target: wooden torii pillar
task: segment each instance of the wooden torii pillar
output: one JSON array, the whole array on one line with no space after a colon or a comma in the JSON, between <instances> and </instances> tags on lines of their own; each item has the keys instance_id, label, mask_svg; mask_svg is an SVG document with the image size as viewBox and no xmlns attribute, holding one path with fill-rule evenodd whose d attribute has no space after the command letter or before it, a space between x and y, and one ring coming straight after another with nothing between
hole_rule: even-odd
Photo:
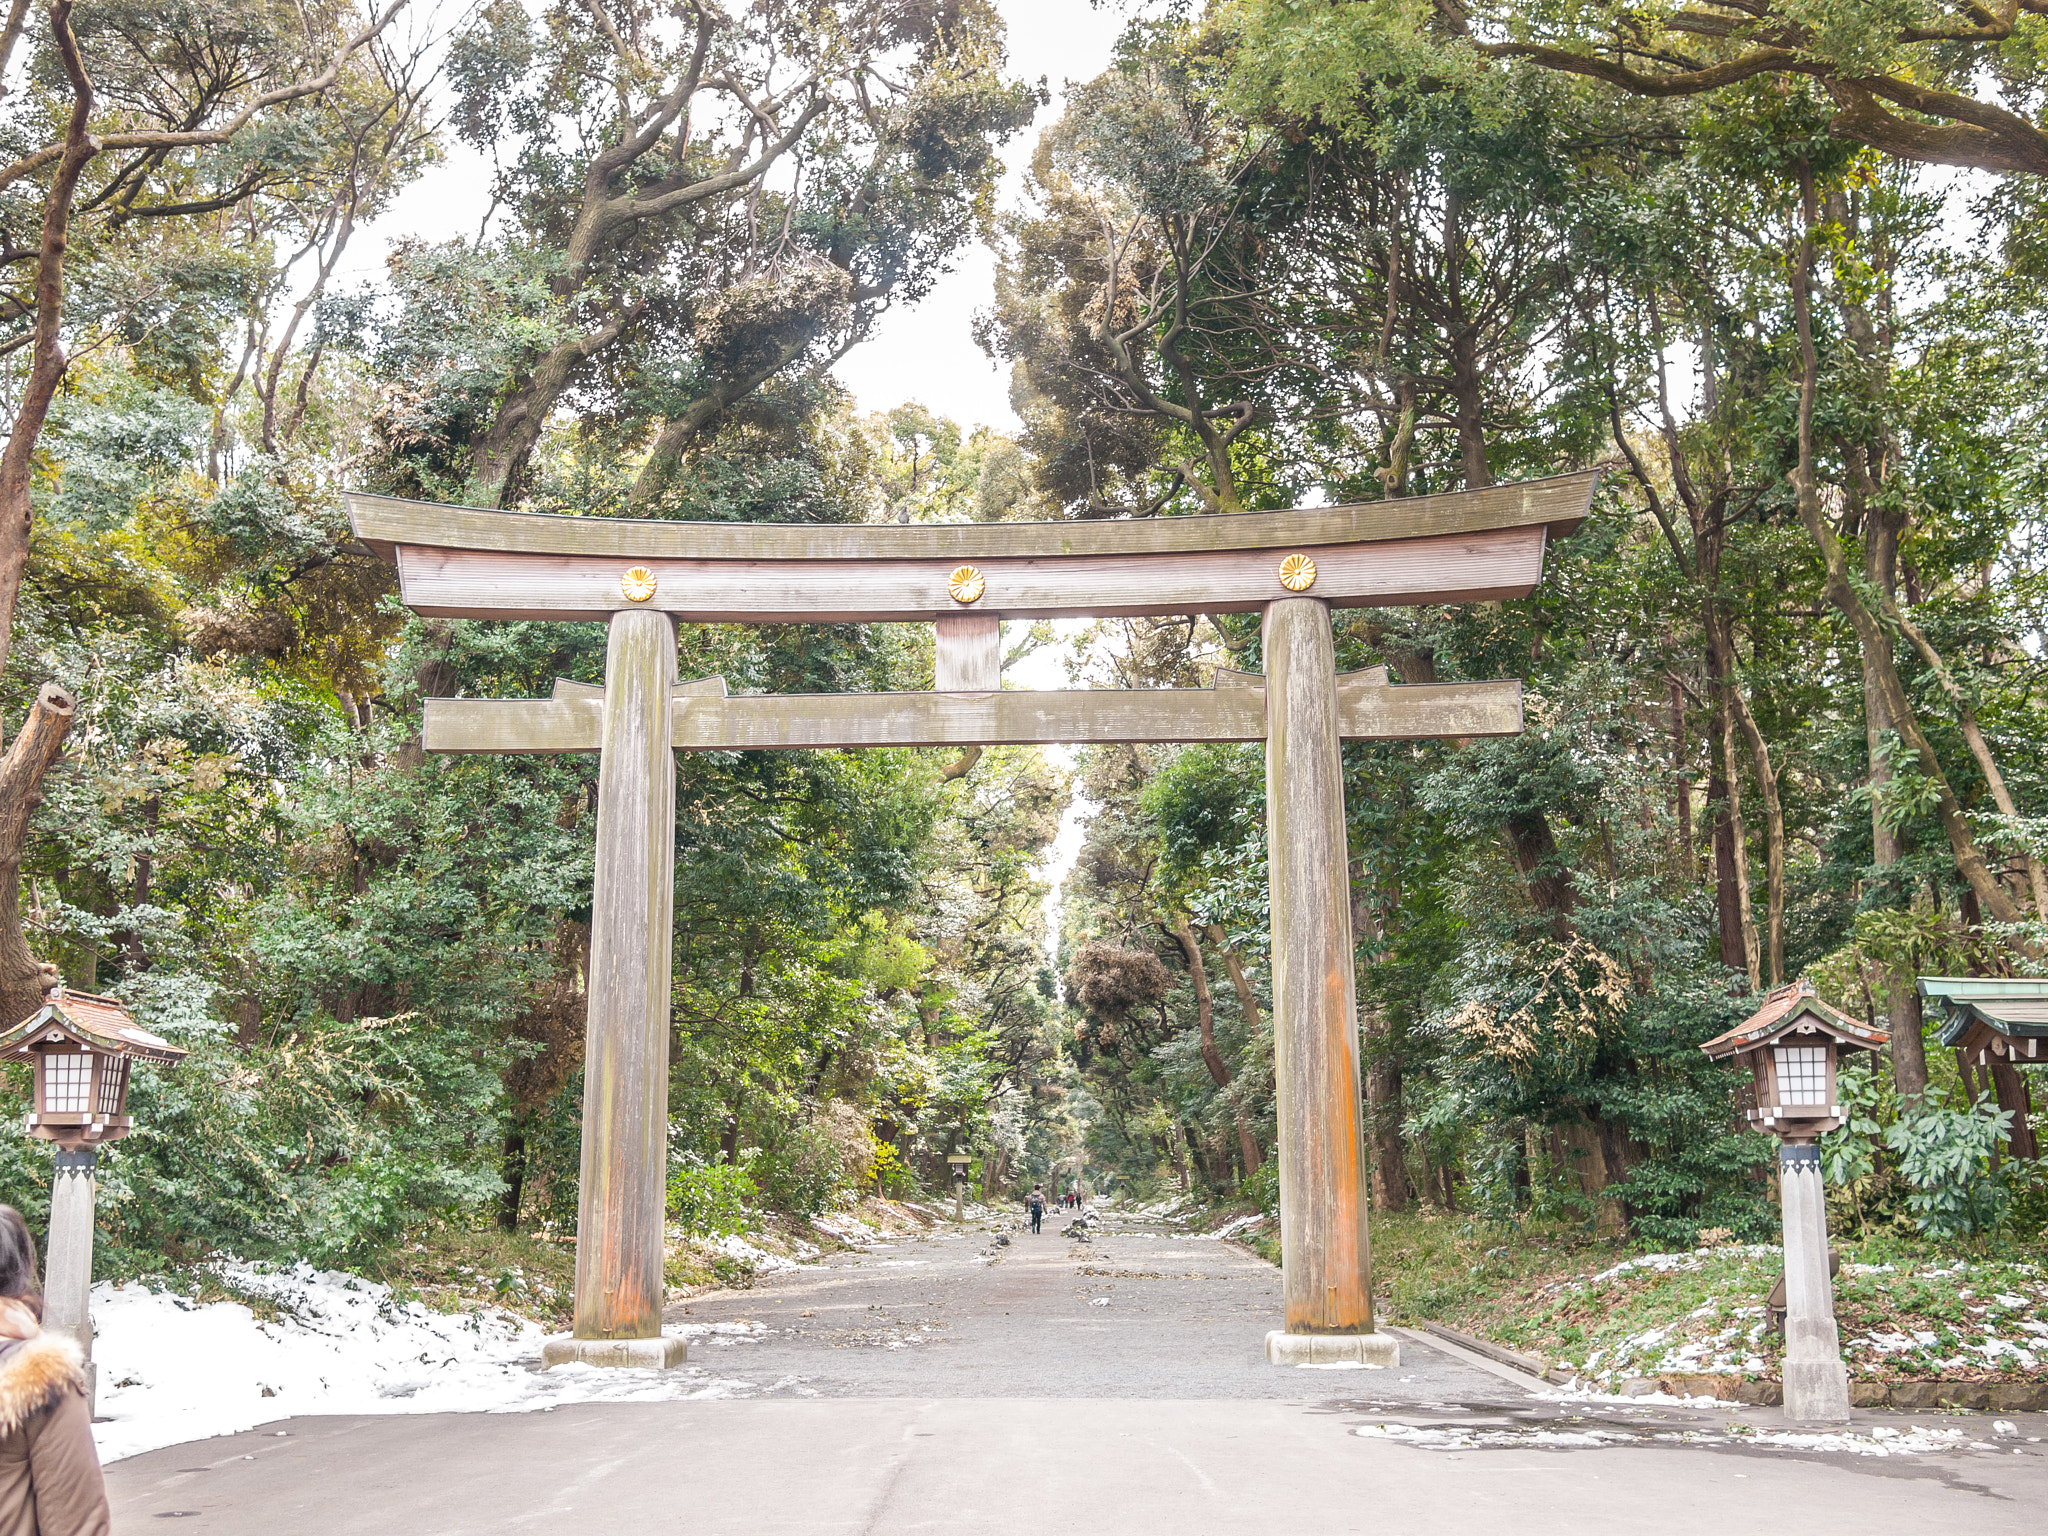
<instances>
[{"instance_id":1,"label":"wooden torii pillar","mask_svg":"<svg viewBox=\"0 0 2048 1536\"><path fill-rule=\"evenodd\" d=\"M1578 475L1435 497L1264 513L1087 523L840 526L681 523L513 514L350 494L347 505L357 537L398 566L403 601L422 616L608 623L606 685L558 682L549 700L428 700L423 745L442 752L600 752L574 1335L547 1345L546 1361L665 1367L684 1357L682 1341L661 1336L674 838L674 751L1128 742L1265 741L1285 1324L1266 1337L1273 1362L1398 1364L1397 1343L1374 1329L1341 741L1514 735L1522 728L1519 682L1392 686L1384 669L1337 674L1330 611L1337 607L1454 603L1524 597L1540 579L1547 538L1584 518L1596 478ZM1261 611L1265 675L1220 672L1211 690L1001 691L1000 620ZM677 683L676 619L705 623L925 622L937 625L936 689L928 694L729 696L722 678Z\"/></svg>"}]
</instances>

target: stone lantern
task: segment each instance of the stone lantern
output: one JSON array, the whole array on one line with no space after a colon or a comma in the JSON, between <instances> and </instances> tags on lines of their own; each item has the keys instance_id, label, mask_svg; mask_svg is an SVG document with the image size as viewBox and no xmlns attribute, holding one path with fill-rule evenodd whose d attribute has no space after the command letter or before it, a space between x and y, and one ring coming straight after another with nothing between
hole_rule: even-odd
<instances>
[{"instance_id":1,"label":"stone lantern","mask_svg":"<svg viewBox=\"0 0 2048 1536\"><path fill-rule=\"evenodd\" d=\"M131 1064L137 1060L171 1066L189 1053L138 1026L116 999L59 988L50 991L41 1010L0 1035L0 1060L26 1060L34 1067L34 1098L24 1126L30 1135L56 1144L50 1224L45 1247L45 1328L75 1339L87 1358L89 1397L92 1389L90 1294L97 1147L126 1137L134 1127L127 1103Z\"/></svg>"},{"instance_id":2,"label":"stone lantern","mask_svg":"<svg viewBox=\"0 0 2048 1536\"><path fill-rule=\"evenodd\" d=\"M954 1196L954 1214L956 1222L964 1219L964 1200L972 1155L964 1152L947 1153L946 1159L951 1176Z\"/></svg>"},{"instance_id":3,"label":"stone lantern","mask_svg":"<svg viewBox=\"0 0 2048 1536\"><path fill-rule=\"evenodd\" d=\"M1851 1018L1818 998L1809 982L1800 981L1772 990L1758 1011L1735 1028L1700 1047L1711 1059L1733 1059L1750 1067L1756 1080L1756 1107L1747 1112L1750 1122L1780 1138L1779 1176L1783 1232L1786 1348L1783 1367L1785 1413L1790 1420L1810 1422L1842 1421L1849 1416L1848 1386L1833 1309L1825 1208L1818 1139L1844 1122L1837 1089L1839 1063L1846 1053L1879 1050L1889 1042L1887 1032Z\"/></svg>"}]
</instances>

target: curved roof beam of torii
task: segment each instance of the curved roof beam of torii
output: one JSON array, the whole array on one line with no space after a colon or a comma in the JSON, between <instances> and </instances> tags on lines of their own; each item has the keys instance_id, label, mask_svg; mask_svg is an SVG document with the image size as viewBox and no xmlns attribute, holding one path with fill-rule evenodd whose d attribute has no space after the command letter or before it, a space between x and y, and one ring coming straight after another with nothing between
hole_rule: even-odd
<instances>
[{"instance_id":1,"label":"curved roof beam of torii","mask_svg":"<svg viewBox=\"0 0 2048 1536\"><path fill-rule=\"evenodd\" d=\"M620 588L625 570L644 566L656 587L643 605L698 622L929 621L950 613L1015 618L1249 611L1290 594L1277 575L1281 556L1308 553L1317 567L1311 594L1337 607L1474 601L1525 596L1541 577L1547 535L1575 529L1587 514L1598 473L1589 472L1466 492L1330 507L1226 515L1054 523L877 525L696 523L532 515L442 506L357 493L346 496L353 529L366 546L398 562L403 600L418 613L441 617L598 620L636 606ZM971 606L948 595L948 576L963 561L977 566L986 592Z\"/></svg>"}]
</instances>

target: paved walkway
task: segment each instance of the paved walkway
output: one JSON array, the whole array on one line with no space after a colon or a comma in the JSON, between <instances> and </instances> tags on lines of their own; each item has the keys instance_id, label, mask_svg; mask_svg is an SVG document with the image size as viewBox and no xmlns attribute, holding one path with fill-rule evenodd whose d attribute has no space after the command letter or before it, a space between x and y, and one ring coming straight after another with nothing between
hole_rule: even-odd
<instances>
[{"instance_id":1,"label":"paved walkway","mask_svg":"<svg viewBox=\"0 0 2048 1536\"><path fill-rule=\"evenodd\" d=\"M1569 1403L1535 1396L1515 1374L1410 1337L1399 1370L1277 1370L1263 1363L1262 1335L1279 1317L1277 1273L1238 1248L1153 1228L1113 1229L1083 1246L1048 1231L995 1248L984 1231L940 1230L673 1309L671 1323L762 1324L693 1342L691 1364L731 1398L572 1407L531 1414L305 1418L133 1458L108 1468L118 1533L172 1529L198 1536L440 1536L529 1531L691 1532L691 1536L927 1532L1035 1536L1380 1533L1403 1536L1644 1530L1667 1536L1793 1525L1810 1536L1897 1531L2037 1534L2048 1510L2048 1416L2017 1421L2017 1436L1996 1437L1988 1417L1864 1415L1864 1426L1962 1428L1986 1448L1878 1457L1760 1445L1742 1429L1781 1430L1775 1414Z\"/></svg>"}]
</instances>

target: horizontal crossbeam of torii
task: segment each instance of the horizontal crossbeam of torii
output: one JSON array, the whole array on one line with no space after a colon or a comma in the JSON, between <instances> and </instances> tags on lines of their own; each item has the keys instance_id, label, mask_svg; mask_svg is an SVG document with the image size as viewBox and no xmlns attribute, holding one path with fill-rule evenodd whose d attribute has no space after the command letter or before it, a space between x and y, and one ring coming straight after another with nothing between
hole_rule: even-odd
<instances>
[{"instance_id":1,"label":"horizontal crossbeam of torii","mask_svg":"<svg viewBox=\"0 0 2048 1536\"><path fill-rule=\"evenodd\" d=\"M517 514L348 495L356 536L398 566L403 601L426 616L605 621L609 627L605 686L559 682L549 700L429 700L423 745L446 752L600 752L599 804L592 916L574 1337L549 1344L548 1360L662 1366L681 1358L681 1342L661 1337L676 751L1077 742L1265 741L1285 1330L1268 1336L1269 1358L1395 1362L1396 1345L1373 1320L1341 741L1514 735L1522 726L1519 682L1394 686L1383 669L1337 674L1330 609L1524 597L1540 579L1547 540L1585 517L1596 479L1587 473L1448 495L1276 512L1080 523L863 525L711 524ZM1213 689L1039 692L1001 689L1000 619L1262 611L1263 676L1221 671ZM729 696L722 678L677 682L676 620L703 622L935 622L935 690L925 694Z\"/></svg>"}]
</instances>

